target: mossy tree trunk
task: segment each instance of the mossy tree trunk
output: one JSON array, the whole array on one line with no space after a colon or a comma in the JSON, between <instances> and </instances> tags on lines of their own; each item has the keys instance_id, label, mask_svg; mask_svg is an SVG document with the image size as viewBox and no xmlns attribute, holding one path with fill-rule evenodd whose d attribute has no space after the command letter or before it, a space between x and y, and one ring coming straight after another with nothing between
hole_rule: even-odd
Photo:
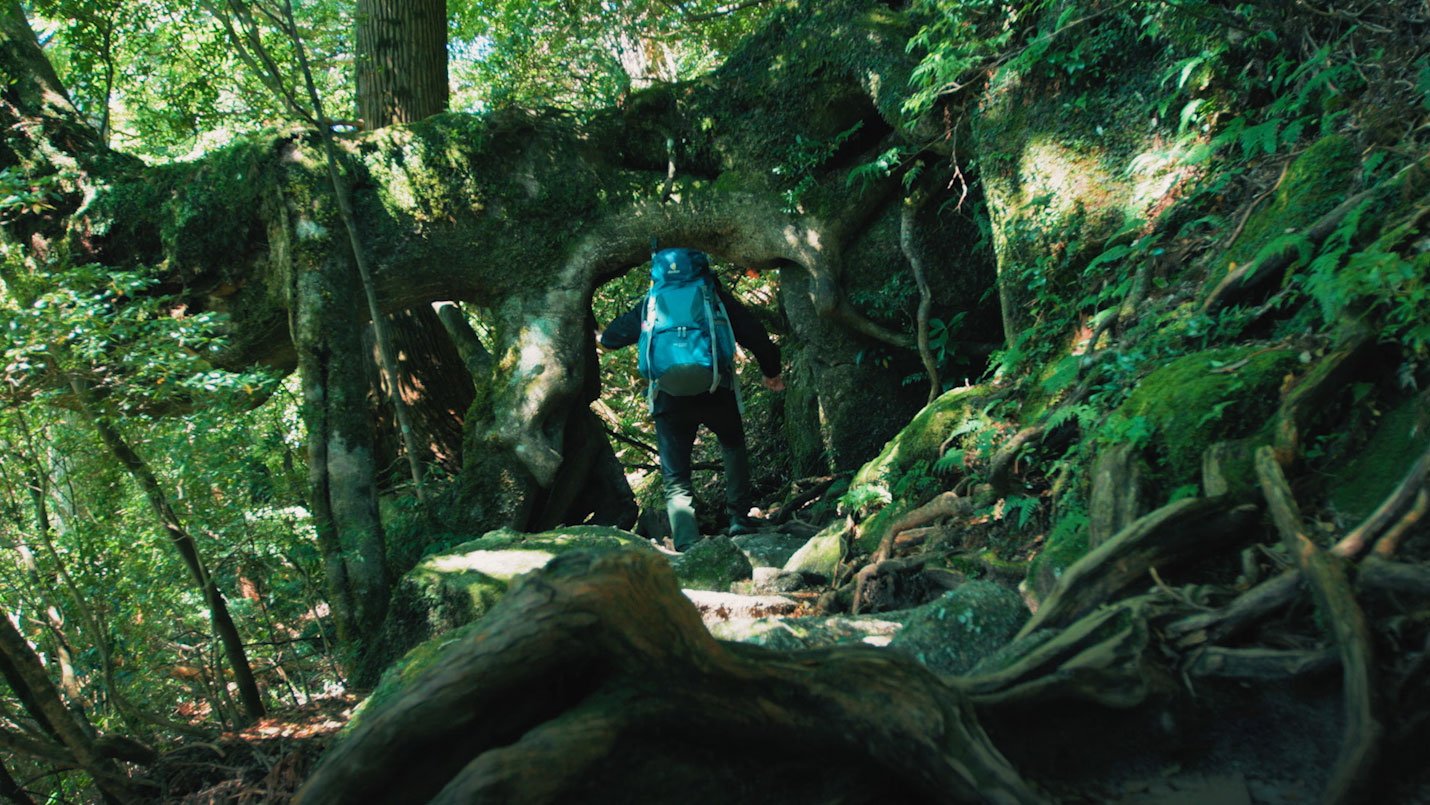
<instances>
[{"instance_id":1,"label":"mossy tree trunk","mask_svg":"<svg viewBox=\"0 0 1430 805\"><path fill-rule=\"evenodd\" d=\"M607 454L590 452L589 307L596 286L645 261L651 239L701 248L737 264L803 274L804 296L812 313L875 338L889 335L862 318L842 292L850 276L904 266L896 238L868 241L863 234L899 202L896 178L883 187L855 193L844 179L849 167L898 141L897 93L908 80L907 23L882 4L850 2L790 14L705 81L651 89L580 121L557 111L510 109L477 116L446 114L341 139L339 158L350 184L358 234L372 265L373 290L385 313L446 299L474 303L491 316L491 364L466 415L461 486L470 529L560 521L617 486ZM303 370L317 513L338 613L351 635L375 629L387 587L373 489L371 426L359 418L365 379L356 333L369 322L337 216L318 138L303 130L232 146L193 163L148 168L104 148L65 101L13 3L6 15L0 62L17 80L4 89L0 165L61 177L64 197L52 212L7 218L3 230L7 251L38 265L61 244L76 258L116 266L161 266L163 287L181 289L192 310L228 313L231 343L221 362L237 366L260 362ZM796 158L800 141L842 143L796 198L778 170ZM867 383L858 392L882 400L885 391ZM667 169L673 157L677 171L667 200ZM557 482L581 488L556 492ZM858 137L838 137L858 125Z\"/></svg>"}]
</instances>

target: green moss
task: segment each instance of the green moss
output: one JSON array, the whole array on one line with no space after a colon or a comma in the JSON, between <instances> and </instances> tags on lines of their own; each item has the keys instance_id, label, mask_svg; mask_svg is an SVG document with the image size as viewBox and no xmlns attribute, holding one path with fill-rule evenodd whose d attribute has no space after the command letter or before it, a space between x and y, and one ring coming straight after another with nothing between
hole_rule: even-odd
<instances>
[{"instance_id":1,"label":"green moss","mask_svg":"<svg viewBox=\"0 0 1430 805\"><path fill-rule=\"evenodd\" d=\"M811 538L805 545L795 552L785 564L783 570L826 580L834 578L839 564L844 555L843 535L843 522L836 522Z\"/></svg>"},{"instance_id":2,"label":"green moss","mask_svg":"<svg viewBox=\"0 0 1430 805\"><path fill-rule=\"evenodd\" d=\"M1084 525L1065 528L1056 528L1051 531L1046 546L1031 562L1028 569L1028 578L1034 595L1041 601L1051 592L1066 569L1085 556L1089 550L1088 535L1084 517Z\"/></svg>"},{"instance_id":3,"label":"green moss","mask_svg":"<svg viewBox=\"0 0 1430 805\"><path fill-rule=\"evenodd\" d=\"M380 680L371 693L356 709L351 719L341 732L343 736L351 734L367 716L381 709L382 705L393 698L426 669L432 666L445 654L447 649L462 642L481 625L477 622L473 622L441 636L422 643L409 651L384 671Z\"/></svg>"},{"instance_id":4,"label":"green moss","mask_svg":"<svg viewBox=\"0 0 1430 805\"><path fill-rule=\"evenodd\" d=\"M1278 390L1286 373L1298 364L1296 351L1248 346L1203 351L1174 360L1142 379L1127 400L1114 412L1100 434L1103 440L1145 442L1154 448L1153 477L1163 485L1163 494L1178 486L1195 482L1199 476L1202 454L1211 443L1245 437L1265 428L1278 403Z\"/></svg>"},{"instance_id":5,"label":"green moss","mask_svg":"<svg viewBox=\"0 0 1430 805\"><path fill-rule=\"evenodd\" d=\"M602 526L573 526L529 535L504 528L422 560L396 584L382 632L360 675L366 679L376 679L381 668L416 645L480 619L497 603L517 576L545 566L555 555L580 550L604 552L637 546L651 551L650 545L630 532Z\"/></svg>"},{"instance_id":6,"label":"green moss","mask_svg":"<svg viewBox=\"0 0 1430 805\"><path fill-rule=\"evenodd\" d=\"M1330 135L1313 144L1287 168L1286 175L1269 203L1249 219L1234 243L1229 247L1221 263L1225 271L1230 271L1255 259L1260 251L1286 232L1303 229L1334 208L1350 191L1354 172L1359 164L1354 144L1347 138L1339 135ZM1220 275L1214 272L1213 282L1220 280Z\"/></svg>"},{"instance_id":7,"label":"green moss","mask_svg":"<svg viewBox=\"0 0 1430 805\"><path fill-rule=\"evenodd\" d=\"M1399 484L1407 470L1430 445L1430 425L1423 407L1423 398L1412 398L1387 413L1361 451L1351 460L1336 467L1329 478L1331 504L1341 517L1344 525L1353 526L1374 511L1391 491Z\"/></svg>"},{"instance_id":8,"label":"green moss","mask_svg":"<svg viewBox=\"0 0 1430 805\"><path fill-rule=\"evenodd\" d=\"M851 485L851 492L859 492L861 487L868 487L890 494L899 480L920 464L927 466L939 458L939 448L950 433L964 424L969 418L982 418L981 408L986 401L986 392L981 386L954 388L944 393L920 411L894 438L887 442L882 451L859 470Z\"/></svg>"}]
</instances>

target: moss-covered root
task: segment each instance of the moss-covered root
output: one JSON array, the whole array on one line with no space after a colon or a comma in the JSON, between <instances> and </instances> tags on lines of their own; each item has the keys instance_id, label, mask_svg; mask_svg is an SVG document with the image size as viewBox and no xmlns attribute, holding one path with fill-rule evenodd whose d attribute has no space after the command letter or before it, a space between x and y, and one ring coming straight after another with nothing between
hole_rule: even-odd
<instances>
[{"instance_id":1,"label":"moss-covered root","mask_svg":"<svg viewBox=\"0 0 1430 805\"><path fill-rule=\"evenodd\" d=\"M1179 500L1148 514L1065 570L1051 594L1024 628L1022 635L1043 628L1063 626L1103 604L1135 583L1146 579L1149 571L1188 560L1244 537L1258 508L1249 504L1237 505L1226 498Z\"/></svg>"},{"instance_id":2,"label":"moss-covered root","mask_svg":"<svg viewBox=\"0 0 1430 805\"><path fill-rule=\"evenodd\" d=\"M1324 797L1327 802L1353 801L1365 793L1374 764L1380 752L1384 727L1377 712L1375 683L1376 673L1369 626L1352 590L1343 566L1311 541L1306 535L1300 512L1272 447L1261 447L1255 455L1256 473L1270 513L1289 555L1295 558L1298 570L1306 581L1323 622L1327 623L1341 660L1345 714L1345 727L1341 748Z\"/></svg>"},{"instance_id":3,"label":"moss-covered root","mask_svg":"<svg viewBox=\"0 0 1430 805\"><path fill-rule=\"evenodd\" d=\"M472 632L453 644L401 694L369 717L326 756L297 797L305 805L353 802L535 802L728 801L731 791L753 791L772 801L992 802L1023 803L1043 801L991 744L964 695L906 656L862 645L797 655L714 641L662 557L635 550L609 554L567 554L520 582ZM701 747L719 747L718 763Z\"/></svg>"}]
</instances>

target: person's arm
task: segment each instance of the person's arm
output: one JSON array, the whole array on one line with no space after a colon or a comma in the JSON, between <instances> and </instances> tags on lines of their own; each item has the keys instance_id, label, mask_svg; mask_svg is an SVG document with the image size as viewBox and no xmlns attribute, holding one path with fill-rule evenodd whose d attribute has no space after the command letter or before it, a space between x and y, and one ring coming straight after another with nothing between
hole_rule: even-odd
<instances>
[{"instance_id":1,"label":"person's arm","mask_svg":"<svg viewBox=\"0 0 1430 805\"><path fill-rule=\"evenodd\" d=\"M774 391L782 391L784 387L781 371L780 350L771 340L765 328L752 313L717 281L716 286L717 292L726 310L737 343L754 355L764 377L764 385Z\"/></svg>"},{"instance_id":2,"label":"person's arm","mask_svg":"<svg viewBox=\"0 0 1430 805\"><path fill-rule=\"evenodd\" d=\"M608 350L618 349L636 343L639 338L641 322L642 304L638 302L635 307L613 320L600 334L597 342L601 349Z\"/></svg>"}]
</instances>

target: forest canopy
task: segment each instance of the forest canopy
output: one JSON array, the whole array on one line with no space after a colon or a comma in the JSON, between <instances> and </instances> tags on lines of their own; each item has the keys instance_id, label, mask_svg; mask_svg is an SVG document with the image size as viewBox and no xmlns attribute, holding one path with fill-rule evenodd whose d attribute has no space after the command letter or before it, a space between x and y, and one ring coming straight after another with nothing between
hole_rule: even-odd
<instances>
[{"instance_id":1,"label":"forest canopy","mask_svg":"<svg viewBox=\"0 0 1430 805\"><path fill-rule=\"evenodd\" d=\"M1415 758L1430 726L1429 380L1430 19L1422 2L931 0L565 1L9 0L0 4L0 451L0 795L22 801L254 801L450 800L721 801L735 790L773 801L1116 800L1164 785L1191 798L1413 800L1430 784ZM653 549L668 535L651 414L630 351L597 355L593 334L642 298L652 243L707 251L720 280L779 343L788 392L760 388L754 360L739 362L762 534L723 537L721 451L703 440L695 456L701 545L676 558Z\"/></svg>"}]
</instances>

